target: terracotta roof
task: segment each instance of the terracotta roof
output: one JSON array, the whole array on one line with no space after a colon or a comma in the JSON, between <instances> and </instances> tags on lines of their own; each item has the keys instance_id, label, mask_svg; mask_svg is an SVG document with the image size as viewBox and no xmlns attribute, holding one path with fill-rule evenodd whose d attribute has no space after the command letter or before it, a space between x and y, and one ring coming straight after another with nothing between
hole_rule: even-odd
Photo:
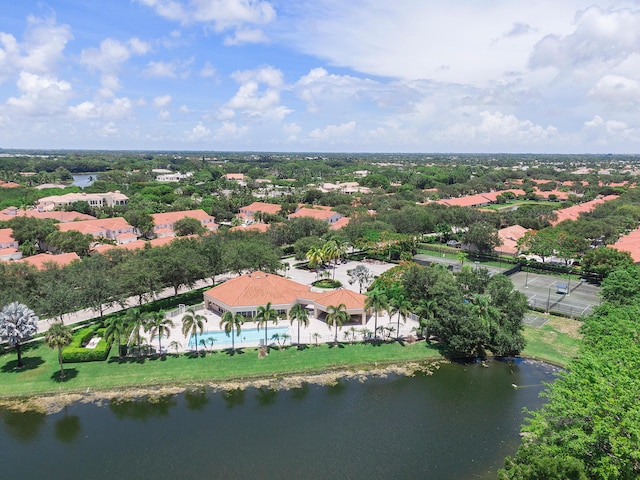
<instances>
[{"instance_id":1,"label":"terracotta roof","mask_svg":"<svg viewBox=\"0 0 640 480\"><path fill-rule=\"evenodd\" d=\"M33 209L26 210L15 207L8 207L0 212L0 220L9 220L16 217L30 217L42 219L53 219L63 223L81 220L91 220L96 218L93 216L72 211L71 212L61 211L40 211Z\"/></svg>"},{"instance_id":2,"label":"terracotta roof","mask_svg":"<svg viewBox=\"0 0 640 480\"><path fill-rule=\"evenodd\" d=\"M295 302L297 298L310 298L309 287L277 275L258 271L237 277L227 281L205 292L204 295L231 308L260 306L271 302L273 306L290 305Z\"/></svg>"},{"instance_id":3,"label":"terracotta roof","mask_svg":"<svg viewBox=\"0 0 640 480\"><path fill-rule=\"evenodd\" d=\"M308 217L320 220L326 221L337 213L330 210L310 208L306 207L302 207L292 214L287 217L290 219L304 217Z\"/></svg>"},{"instance_id":4,"label":"terracotta roof","mask_svg":"<svg viewBox=\"0 0 640 480\"><path fill-rule=\"evenodd\" d=\"M230 180L244 180L245 176L244 174L240 173L229 173L225 174L225 179Z\"/></svg>"},{"instance_id":5,"label":"terracotta roof","mask_svg":"<svg viewBox=\"0 0 640 480\"><path fill-rule=\"evenodd\" d=\"M507 192L511 192L518 196L519 195L525 195L524 190L514 189L499 191L482 193L478 194L455 198L437 200L437 203L449 206L455 206L470 207L492 203L496 203L498 195L503 194Z\"/></svg>"},{"instance_id":6,"label":"terracotta roof","mask_svg":"<svg viewBox=\"0 0 640 480\"><path fill-rule=\"evenodd\" d=\"M561 191L557 190L547 191L543 191L537 190L536 189L535 194L541 197L548 199L550 195L554 195L559 199L564 200L568 199L568 198L571 193L572 192Z\"/></svg>"},{"instance_id":7,"label":"terracotta roof","mask_svg":"<svg viewBox=\"0 0 640 480\"><path fill-rule=\"evenodd\" d=\"M349 224L351 218L347 217L343 217L338 220L330 225L329 228L331 230L337 230Z\"/></svg>"},{"instance_id":8,"label":"terracotta roof","mask_svg":"<svg viewBox=\"0 0 640 480\"><path fill-rule=\"evenodd\" d=\"M27 263L34 266L39 270L45 270L48 264L55 264L61 267L66 266L76 260L80 260L80 257L76 253L72 252L73 253L66 253L55 255L43 253L44 254L39 254L17 260L17 262Z\"/></svg>"},{"instance_id":9,"label":"terracotta roof","mask_svg":"<svg viewBox=\"0 0 640 480\"><path fill-rule=\"evenodd\" d=\"M640 262L640 228L632 231L628 234L618 239L618 240L614 245L610 246L620 251L625 251L630 253L633 261L637 263Z\"/></svg>"},{"instance_id":10,"label":"terracotta roof","mask_svg":"<svg viewBox=\"0 0 640 480\"><path fill-rule=\"evenodd\" d=\"M512 226L501 229L497 232L499 237L502 241L502 245L496 248L496 250L502 252L512 254L516 254L518 251L517 244L516 246L518 240L523 237L525 233L530 230L518 225L514 225Z\"/></svg>"},{"instance_id":11,"label":"terracotta roof","mask_svg":"<svg viewBox=\"0 0 640 480\"><path fill-rule=\"evenodd\" d=\"M359 310L359 314L364 307L366 298L366 296L356 292L342 288L318 294L315 300L315 303L325 308L325 309L329 306L336 306L344 303L347 308L347 311Z\"/></svg>"},{"instance_id":12,"label":"terracotta roof","mask_svg":"<svg viewBox=\"0 0 640 480\"><path fill-rule=\"evenodd\" d=\"M580 214L592 211L596 206L619 197L616 195L609 195L604 197L594 199L594 200L571 206L567 208L558 210L556 212L558 218L554 221L550 222L553 226L565 220L577 220Z\"/></svg>"},{"instance_id":13,"label":"terracotta roof","mask_svg":"<svg viewBox=\"0 0 640 480\"><path fill-rule=\"evenodd\" d=\"M261 212L271 214L276 214L280 212L282 208L281 205L262 202L254 202L251 204L240 208L240 211L244 213L250 213Z\"/></svg>"},{"instance_id":14,"label":"terracotta roof","mask_svg":"<svg viewBox=\"0 0 640 480\"><path fill-rule=\"evenodd\" d=\"M259 223L255 223L253 224L247 225L243 225L230 228L230 231L254 231L265 232L269 229L270 225L271 224Z\"/></svg>"},{"instance_id":15,"label":"terracotta roof","mask_svg":"<svg viewBox=\"0 0 640 480\"><path fill-rule=\"evenodd\" d=\"M20 184L13 182L5 182L0 180L0 188L16 188L21 186Z\"/></svg>"},{"instance_id":16,"label":"terracotta roof","mask_svg":"<svg viewBox=\"0 0 640 480\"><path fill-rule=\"evenodd\" d=\"M155 225L172 225L177 221L187 218L192 218L201 222L202 224L215 222L215 217L208 215L204 210L198 209L197 210L193 210L172 212L153 214L151 216Z\"/></svg>"},{"instance_id":17,"label":"terracotta roof","mask_svg":"<svg viewBox=\"0 0 640 480\"><path fill-rule=\"evenodd\" d=\"M64 232L73 230L78 231L84 234L90 234L97 237L119 230L127 230L132 231L133 227L122 217L115 217L113 218L90 220L57 224L59 230Z\"/></svg>"},{"instance_id":18,"label":"terracotta roof","mask_svg":"<svg viewBox=\"0 0 640 480\"><path fill-rule=\"evenodd\" d=\"M0 230L0 244L12 244L16 242L16 241L13 236L13 230L10 228L3 228L1 229Z\"/></svg>"}]
</instances>

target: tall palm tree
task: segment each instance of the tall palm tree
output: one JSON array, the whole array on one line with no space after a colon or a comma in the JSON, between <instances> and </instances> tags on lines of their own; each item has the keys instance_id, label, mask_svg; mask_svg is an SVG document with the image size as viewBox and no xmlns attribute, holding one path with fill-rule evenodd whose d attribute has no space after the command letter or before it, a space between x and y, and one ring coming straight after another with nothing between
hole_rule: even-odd
<instances>
[{"instance_id":1,"label":"tall palm tree","mask_svg":"<svg viewBox=\"0 0 640 480\"><path fill-rule=\"evenodd\" d=\"M406 322L406 317L410 314L410 310L411 304L407 298L403 294L394 298L390 303L390 316L397 314L397 333L396 340L400 340L400 323L401 317L404 325Z\"/></svg>"},{"instance_id":2,"label":"tall palm tree","mask_svg":"<svg viewBox=\"0 0 640 480\"><path fill-rule=\"evenodd\" d=\"M258 327L264 325L265 331L265 346L268 346L267 340L267 336L268 322L272 322L276 325L279 317L279 316L277 311L272 307L271 302L269 302L264 306L259 306L257 309L257 314L255 318L258 323Z\"/></svg>"},{"instance_id":3,"label":"tall palm tree","mask_svg":"<svg viewBox=\"0 0 640 480\"><path fill-rule=\"evenodd\" d=\"M437 301L434 299L425 299L427 300L422 300L417 309L417 312L421 320L420 324L424 331L424 335L427 341L429 341L430 335L429 330L436 313L437 305Z\"/></svg>"},{"instance_id":4,"label":"tall palm tree","mask_svg":"<svg viewBox=\"0 0 640 480\"><path fill-rule=\"evenodd\" d=\"M334 263L333 270L333 279L335 279L335 272L337 259L340 257L340 251L338 245L336 241L332 239L327 242L323 245L321 250L323 258L327 261Z\"/></svg>"},{"instance_id":5,"label":"tall palm tree","mask_svg":"<svg viewBox=\"0 0 640 480\"><path fill-rule=\"evenodd\" d=\"M7 341L9 345L16 347L17 359L17 368L24 367L21 354L21 344L37 333L37 326L38 318L33 311L23 304L16 302L12 302L1 309L0 314L0 339Z\"/></svg>"},{"instance_id":6,"label":"tall palm tree","mask_svg":"<svg viewBox=\"0 0 640 480\"><path fill-rule=\"evenodd\" d=\"M45 341L48 347L52 349L58 348L58 358L60 369L60 379L65 379L65 372L63 367L62 348L70 344L73 338L73 334L70 327L60 322L54 322L49 328L45 334Z\"/></svg>"},{"instance_id":7,"label":"tall palm tree","mask_svg":"<svg viewBox=\"0 0 640 480\"><path fill-rule=\"evenodd\" d=\"M348 322L349 316L346 305L342 303L337 306L328 306L326 313L326 321L329 328L335 325L335 336L334 340L335 344L338 344L338 327L342 327L344 323Z\"/></svg>"},{"instance_id":8,"label":"tall palm tree","mask_svg":"<svg viewBox=\"0 0 640 480\"><path fill-rule=\"evenodd\" d=\"M182 319L182 332L185 337L188 337L188 335L193 335L195 340L196 355L198 353L198 333L202 334L204 331L204 325L207 321L206 317L195 313L195 310L192 308L188 308L186 312Z\"/></svg>"},{"instance_id":9,"label":"tall palm tree","mask_svg":"<svg viewBox=\"0 0 640 480\"><path fill-rule=\"evenodd\" d=\"M222 315L220 323L220 328L223 328L227 336L231 333L232 345L232 352L235 352L235 340L234 342L235 335L240 335L241 332L241 328L246 318L239 313L234 313L230 311L225 311Z\"/></svg>"},{"instance_id":10,"label":"tall palm tree","mask_svg":"<svg viewBox=\"0 0 640 480\"><path fill-rule=\"evenodd\" d=\"M118 357L121 358L121 339L126 333L129 327L124 316L116 316L108 319L105 323L106 327L104 335L107 342L111 342L116 341L118 350Z\"/></svg>"},{"instance_id":11,"label":"tall palm tree","mask_svg":"<svg viewBox=\"0 0 640 480\"><path fill-rule=\"evenodd\" d=\"M500 314L495 307L491 305L491 296L487 294L477 294L472 297L472 311L477 317L480 323L480 326L476 349L478 356L484 356L485 350L483 346L491 342L493 325L492 324L492 318L496 317Z\"/></svg>"},{"instance_id":12,"label":"tall palm tree","mask_svg":"<svg viewBox=\"0 0 640 480\"><path fill-rule=\"evenodd\" d=\"M308 260L309 267L316 270L316 278L318 278L318 268L324 261L324 254L323 250L320 246L314 245L307 251L306 256Z\"/></svg>"},{"instance_id":13,"label":"tall palm tree","mask_svg":"<svg viewBox=\"0 0 640 480\"><path fill-rule=\"evenodd\" d=\"M289 310L289 319L292 324L294 320L297 321L298 327L298 348L300 348L300 328L301 324L308 328L309 322L309 317L308 312L305 306L301 304L296 304Z\"/></svg>"},{"instance_id":14,"label":"tall palm tree","mask_svg":"<svg viewBox=\"0 0 640 480\"><path fill-rule=\"evenodd\" d=\"M140 354L140 350L142 339L142 331L144 331L147 320L147 317L141 312L139 308L132 308L127 311L126 318L127 322L131 328L131 338L134 342L138 350L138 354Z\"/></svg>"},{"instance_id":15,"label":"tall palm tree","mask_svg":"<svg viewBox=\"0 0 640 480\"><path fill-rule=\"evenodd\" d=\"M150 337L152 338L157 335L158 339L158 354L162 354L161 341L162 337L165 336L169 338L172 329L175 325L171 319L165 317L165 312L162 310L151 313L149 320L145 326L146 330L150 332Z\"/></svg>"},{"instance_id":16,"label":"tall palm tree","mask_svg":"<svg viewBox=\"0 0 640 480\"><path fill-rule=\"evenodd\" d=\"M367 297L365 301L365 309L372 309L374 312L374 340L377 336L378 329L377 325L378 321L378 313L383 311L389 308L389 303L388 299L386 295L380 288L375 288L366 294Z\"/></svg>"}]
</instances>

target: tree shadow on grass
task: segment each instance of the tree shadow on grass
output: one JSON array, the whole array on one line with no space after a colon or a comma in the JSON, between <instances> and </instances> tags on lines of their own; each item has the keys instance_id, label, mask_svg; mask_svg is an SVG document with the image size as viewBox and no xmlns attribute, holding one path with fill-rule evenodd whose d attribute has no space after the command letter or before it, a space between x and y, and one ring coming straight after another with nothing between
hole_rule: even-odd
<instances>
[{"instance_id":1,"label":"tree shadow on grass","mask_svg":"<svg viewBox=\"0 0 640 480\"><path fill-rule=\"evenodd\" d=\"M307 344L297 344L297 350L299 350L300 351L309 349L309 345Z\"/></svg>"},{"instance_id":2,"label":"tree shadow on grass","mask_svg":"<svg viewBox=\"0 0 640 480\"><path fill-rule=\"evenodd\" d=\"M146 357L142 356L129 356L120 358L116 357L110 357L108 361L108 363L128 364L134 363L143 364L146 362Z\"/></svg>"},{"instance_id":3,"label":"tree shadow on grass","mask_svg":"<svg viewBox=\"0 0 640 480\"><path fill-rule=\"evenodd\" d=\"M224 353L229 356L240 355L242 355L246 353L244 350L244 348L239 348L231 349L233 348L228 348L223 350Z\"/></svg>"},{"instance_id":4,"label":"tree shadow on grass","mask_svg":"<svg viewBox=\"0 0 640 480\"><path fill-rule=\"evenodd\" d=\"M54 381L58 383L63 383L76 378L78 374L78 370L75 368L65 368L65 377L61 379L61 373L59 369L52 374L50 378Z\"/></svg>"},{"instance_id":5,"label":"tree shadow on grass","mask_svg":"<svg viewBox=\"0 0 640 480\"><path fill-rule=\"evenodd\" d=\"M24 357L22 358L24 366L19 368L17 358L12 360L8 362L0 368L0 371L4 373L18 373L26 371L35 369L44 363L45 363L42 357L36 356L38 357Z\"/></svg>"},{"instance_id":6,"label":"tree shadow on grass","mask_svg":"<svg viewBox=\"0 0 640 480\"><path fill-rule=\"evenodd\" d=\"M330 349L335 348L344 349L345 347L345 345L341 342L331 342L328 344Z\"/></svg>"}]
</instances>

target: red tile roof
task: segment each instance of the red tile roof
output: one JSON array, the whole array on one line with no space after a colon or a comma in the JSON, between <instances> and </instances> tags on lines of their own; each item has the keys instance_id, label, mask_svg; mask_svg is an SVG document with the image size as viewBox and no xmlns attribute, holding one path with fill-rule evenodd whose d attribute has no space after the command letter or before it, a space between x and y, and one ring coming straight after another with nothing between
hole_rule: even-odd
<instances>
[{"instance_id":1,"label":"red tile roof","mask_svg":"<svg viewBox=\"0 0 640 480\"><path fill-rule=\"evenodd\" d=\"M325 309L330 306L336 306L342 304L346 306L348 312L350 311L357 310L361 313L365 303L366 297L365 295L349 290L342 288L322 293L317 294L315 302L317 305L321 306Z\"/></svg>"},{"instance_id":2,"label":"red tile roof","mask_svg":"<svg viewBox=\"0 0 640 480\"><path fill-rule=\"evenodd\" d=\"M73 253L66 253L55 255L43 253L44 254L39 254L17 260L17 262L27 263L35 266L38 270L42 270L46 269L48 264L55 264L61 267L66 266L76 260L80 260L80 257L76 253L72 252Z\"/></svg>"},{"instance_id":3,"label":"red tile roof","mask_svg":"<svg viewBox=\"0 0 640 480\"><path fill-rule=\"evenodd\" d=\"M514 255L518 252L517 241L524 236L524 234L530 230L519 225L515 225L498 230L498 235L503 244L496 248L497 251Z\"/></svg>"},{"instance_id":4,"label":"red tile roof","mask_svg":"<svg viewBox=\"0 0 640 480\"><path fill-rule=\"evenodd\" d=\"M511 189L509 190L489 192L466 196L462 197L438 200L437 203L449 206L453 206L472 207L496 202L498 195L508 192L512 192L517 196L526 194L523 190L515 189Z\"/></svg>"},{"instance_id":5,"label":"red tile roof","mask_svg":"<svg viewBox=\"0 0 640 480\"><path fill-rule=\"evenodd\" d=\"M290 219L304 217L308 217L313 218L319 220L328 221L332 217L339 214L330 210L324 209L319 209L313 208L303 207L298 209L295 213L289 215L288 218Z\"/></svg>"},{"instance_id":6,"label":"red tile roof","mask_svg":"<svg viewBox=\"0 0 640 480\"><path fill-rule=\"evenodd\" d=\"M254 214L257 212L261 212L274 215L279 213L282 209L281 205L268 203L264 202L254 202L251 204L240 208L240 212L250 214Z\"/></svg>"},{"instance_id":7,"label":"red tile roof","mask_svg":"<svg viewBox=\"0 0 640 480\"><path fill-rule=\"evenodd\" d=\"M617 198L617 195L609 195L604 197L594 199L594 200L571 206L567 208L558 210L556 212L558 218L554 221L550 222L553 226L565 220L577 220L580 214L590 212L598 205Z\"/></svg>"},{"instance_id":8,"label":"red tile roof","mask_svg":"<svg viewBox=\"0 0 640 480\"><path fill-rule=\"evenodd\" d=\"M637 263L640 262L640 228L632 231L628 234L618 239L618 240L614 245L610 246L620 251L625 251L630 253L633 261Z\"/></svg>"}]
</instances>

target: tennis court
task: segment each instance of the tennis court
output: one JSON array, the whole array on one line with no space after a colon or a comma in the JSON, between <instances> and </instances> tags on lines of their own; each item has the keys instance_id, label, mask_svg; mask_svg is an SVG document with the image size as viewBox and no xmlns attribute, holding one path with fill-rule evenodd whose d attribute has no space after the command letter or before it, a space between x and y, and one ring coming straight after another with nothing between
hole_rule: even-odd
<instances>
[{"instance_id":1,"label":"tennis court","mask_svg":"<svg viewBox=\"0 0 640 480\"><path fill-rule=\"evenodd\" d=\"M515 288L524 293L528 297L530 308L555 313L559 313L574 318L585 315L590 314L594 306L600 304L599 290L598 286L582 281L566 277L539 274L521 271L510 276Z\"/></svg>"}]
</instances>

